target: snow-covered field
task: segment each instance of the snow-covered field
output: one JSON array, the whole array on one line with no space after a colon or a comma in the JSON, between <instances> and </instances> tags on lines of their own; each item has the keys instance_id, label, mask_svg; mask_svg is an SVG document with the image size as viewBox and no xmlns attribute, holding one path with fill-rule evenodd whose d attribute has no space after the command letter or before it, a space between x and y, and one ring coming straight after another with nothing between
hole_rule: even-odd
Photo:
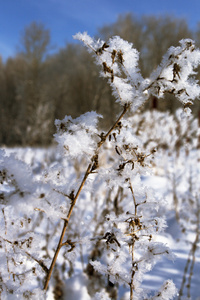
<instances>
[{"instance_id":1,"label":"snow-covered field","mask_svg":"<svg viewBox=\"0 0 200 300\"><path fill-rule=\"evenodd\" d=\"M153 171L152 175L142 176L142 182L153 190L157 198L165 198L164 205L158 210L158 215L166 214L167 227L164 232L157 235L155 241L162 242L169 247L176 256L174 261L168 260L165 256L161 256L152 271L147 272L142 283L142 288L151 291L150 295L154 295L154 290L157 291L166 279L171 279L175 284L179 292L182 288L182 297L177 296L176 299L200 299L200 262L199 239L199 204L195 207L193 202L189 208L186 198L193 194L199 203L199 182L200 165L197 151L191 151L188 156L183 149L178 156L168 155L167 151L159 153L155 159ZM80 300L93 299L88 292L87 286L95 282L89 283L87 272L83 272L86 268L88 264L89 254L82 243L82 255L76 253L72 259L73 265L69 264L69 257L66 257L68 262L64 267L65 279L65 283L63 288L65 297L61 299ZM20 148L6 149L6 154L15 153L17 158L29 164L36 180L40 180L50 166L53 171L56 162L62 162L60 155L54 147L47 149ZM84 237L95 225L92 220L94 206L90 204L91 199L87 191L87 187L80 200L81 211L75 210L73 220L80 240L81 233ZM41 220L38 227L36 225L36 231L45 237L44 230L49 230L50 225ZM122 284L119 288L118 299L128 299L128 288ZM54 299L53 287L55 280L50 286L47 299ZM57 223L58 228L54 232L54 239L48 243L57 241L61 229ZM66 253L62 253L58 262L64 266L64 257ZM77 172L83 171L76 166ZM53 256L52 249L48 255ZM98 276L95 281L102 280ZM81 219L76 220L76 215ZM68 253L73 256L73 251ZM98 211L96 212L98 220ZM53 248L57 245L54 243ZM49 258L45 261L49 262ZM74 230L73 225L71 230Z\"/></svg>"},{"instance_id":2,"label":"snow-covered field","mask_svg":"<svg viewBox=\"0 0 200 300\"><path fill-rule=\"evenodd\" d=\"M159 178L155 176L150 179L151 185L154 185L155 191L160 189L159 193L165 194L168 203L171 208L166 215L167 219L167 227L164 234L158 237L160 241L168 245L175 255L175 261L170 261L164 257L159 261L151 272L145 275L145 279L143 283L146 288L152 289L152 287L157 288L161 285L165 278L172 279L179 291L183 286L183 296L179 299L200 299L200 261L199 238L197 243L194 243L199 235L199 231L197 232L189 229L189 230L185 232L181 232L180 226L176 218L175 212L172 208L173 206L171 197L173 196L168 193L167 181L165 177ZM192 249L195 250L194 257L192 253L191 254ZM197 249L193 249L194 245L196 245ZM191 265L194 263L194 266Z\"/></svg>"}]
</instances>

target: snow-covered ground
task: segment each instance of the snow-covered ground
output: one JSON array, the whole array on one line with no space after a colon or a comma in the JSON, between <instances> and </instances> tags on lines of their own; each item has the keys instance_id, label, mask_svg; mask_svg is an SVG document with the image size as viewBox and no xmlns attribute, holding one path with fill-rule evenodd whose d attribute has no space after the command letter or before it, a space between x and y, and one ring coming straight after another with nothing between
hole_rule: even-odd
<instances>
[{"instance_id":1,"label":"snow-covered ground","mask_svg":"<svg viewBox=\"0 0 200 300\"><path fill-rule=\"evenodd\" d=\"M146 273L142 285L142 287L151 291L156 290L161 286L166 279L172 279L178 290L182 289L183 294L180 299L200 299L200 266L199 235L199 231L195 230L195 226L190 225L191 220L186 220L189 224L184 232L181 231L181 224L177 220L173 204L173 195L171 187L170 189L169 176L166 176L166 170L162 168L155 170L154 174L150 177L144 177L142 180L153 189L157 197L165 197L167 209L161 209L161 213L165 211L168 226L164 233L157 236L157 241L162 242L168 246L172 250L176 257L174 261L169 260L163 256L150 272ZM40 178L41 174L46 167L61 159L57 152L53 147L48 149L34 149L30 148L22 149L18 148L12 149L6 149L7 154L16 153L17 157L30 165L36 178ZM92 299L87 292L87 277L81 273L81 262L77 261L74 265L75 269L71 278L66 280L66 284L65 288L70 296L65 299L80 300ZM184 165L180 169L180 165L184 162L180 157L177 160L177 166L173 166L175 173L180 171L184 173ZM119 292L119 299L124 299L126 290L122 285ZM53 299L52 286L48 293L48 300ZM177 185L177 191L180 187L179 195L183 187L180 182ZM190 164L193 164L192 160L195 157L190 157L191 161ZM198 164L193 166L198 168ZM167 169L171 169L169 165ZM87 210L87 206L85 206L85 210ZM182 210L178 208L180 212Z\"/></svg>"}]
</instances>

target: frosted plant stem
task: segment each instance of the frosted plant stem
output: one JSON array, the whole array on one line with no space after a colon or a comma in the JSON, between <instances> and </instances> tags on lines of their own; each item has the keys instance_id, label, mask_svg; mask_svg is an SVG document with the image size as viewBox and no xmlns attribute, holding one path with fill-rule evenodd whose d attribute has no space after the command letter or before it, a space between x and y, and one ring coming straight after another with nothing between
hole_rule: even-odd
<instances>
[{"instance_id":1,"label":"frosted plant stem","mask_svg":"<svg viewBox=\"0 0 200 300\"><path fill-rule=\"evenodd\" d=\"M131 247L131 251L132 267L131 280L129 284L130 288L130 300L133 300L134 298L134 293L133 295L134 287L134 277L135 273L134 266L134 237L132 243ZM133 199L134 206L135 210L135 216L137 216L137 205L136 200L133 189L130 178L129 181L129 188L130 188ZM135 224L132 228L133 234L135 231Z\"/></svg>"},{"instance_id":2,"label":"frosted plant stem","mask_svg":"<svg viewBox=\"0 0 200 300\"><path fill-rule=\"evenodd\" d=\"M133 298L134 294L133 296L134 287L134 283L133 283L135 272L136 271L132 270L131 278L130 287L130 300L133 300L134 296ZM134 267L133 263L134 265L134 243L131 248L133 249L131 249L132 251L132 268Z\"/></svg>"},{"instance_id":3,"label":"frosted plant stem","mask_svg":"<svg viewBox=\"0 0 200 300\"><path fill-rule=\"evenodd\" d=\"M89 164L84 176L84 177L74 198L69 209L66 220L64 218L64 223L61 235L60 236L59 242L56 249L54 256L52 260L51 265L48 271L44 287L44 290L47 290L50 279L56 262L59 253L62 246L66 245L68 243L63 243L63 241L67 227L68 227L69 220L71 216L74 207L82 189L89 175L92 171L92 168L95 155L91 158L91 163ZM116 128L120 120L121 120L128 110L130 106L129 104L125 104L123 112L120 115L117 120L107 133L106 133L98 144L97 151L95 152L99 152L98 151L112 131Z\"/></svg>"},{"instance_id":4,"label":"frosted plant stem","mask_svg":"<svg viewBox=\"0 0 200 300\"><path fill-rule=\"evenodd\" d=\"M4 209L3 207L2 211L4 219L5 227L5 235L7 235L7 222ZM10 275L9 262L7 254L8 250L7 252L7 246L5 242L5 251L6 255L7 267L8 272Z\"/></svg>"},{"instance_id":5,"label":"frosted plant stem","mask_svg":"<svg viewBox=\"0 0 200 300\"><path fill-rule=\"evenodd\" d=\"M52 272L54 267L59 253L61 248L62 248L63 241L65 234L69 221L71 215L74 207L81 191L84 185L87 178L90 173L92 165L92 163L90 163L85 173L84 177L78 190L74 199L73 200L71 205L66 219L64 219L64 223L62 231L58 245L56 250L50 267L48 272L44 288L44 290L48 290L47 289L51 276Z\"/></svg>"},{"instance_id":6,"label":"frosted plant stem","mask_svg":"<svg viewBox=\"0 0 200 300\"><path fill-rule=\"evenodd\" d=\"M199 238L199 233L200 217L200 208L198 204L198 199L196 196L197 200L197 219L196 236L194 243L193 241L192 250L192 262L190 268L190 272L187 286L188 290L188 298L192 297L191 296L190 293L192 277L193 275L193 271L195 263L195 253L198 248Z\"/></svg>"},{"instance_id":7,"label":"frosted plant stem","mask_svg":"<svg viewBox=\"0 0 200 300\"><path fill-rule=\"evenodd\" d=\"M189 251L187 262L185 266L184 273L182 281L180 290L179 291L179 295L178 300L181 300L181 296L183 296L183 291L185 286L187 275L187 273L189 273L188 276L189 276L188 280L188 284L186 285L187 291L187 295L189 299L191 297L190 293L192 276L193 276L193 270L195 263L195 253L198 247L199 239L199 234L200 216L199 214L200 208L197 201L197 222L196 233L196 237L192 245L190 252ZM190 273L188 270L190 266ZM198 197L197 200L198 202Z\"/></svg>"},{"instance_id":8,"label":"frosted plant stem","mask_svg":"<svg viewBox=\"0 0 200 300\"><path fill-rule=\"evenodd\" d=\"M127 103L124 105L124 109L123 111L117 120L107 133L105 134L104 139L103 139L98 143L98 147L99 149L111 133L117 126L120 120L121 120L128 110L130 106L131 105Z\"/></svg>"},{"instance_id":9,"label":"frosted plant stem","mask_svg":"<svg viewBox=\"0 0 200 300\"><path fill-rule=\"evenodd\" d=\"M135 217L137 214L137 205L134 193L132 185L130 179L129 180L130 185L129 188L130 188L133 199L135 210Z\"/></svg>"}]
</instances>

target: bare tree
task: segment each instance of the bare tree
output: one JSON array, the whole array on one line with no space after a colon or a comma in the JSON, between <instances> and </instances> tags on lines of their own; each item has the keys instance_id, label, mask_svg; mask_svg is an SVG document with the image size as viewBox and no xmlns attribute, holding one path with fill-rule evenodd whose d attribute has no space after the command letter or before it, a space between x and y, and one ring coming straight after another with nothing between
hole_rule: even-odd
<instances>
[{"instance_id":1,"label":"bare tree","mask_svg":"<svg viewBox=\"0 0 200 300\"><path fill-rule=\"evenodd\" d=\"M48 131L51 112L51 106L45 96L44 87L45 60L50 44L50 35L49 30L45 29L44 25L39 23L33 22L27 27L25 29L22 34L19 55L25 64L25 70L20 82L18 82L17 91L17 95L18 101L22 103L24 109L21 112L25 114L20 118L24 120L22 128L23 144L38 144L45 143L48 135Z\"/></svg>"},{"instance_id":2,"label":"bare tree","mask_svg":"<svg viewBox=\"0 0 200 300\"><path fill-rule=\"evenodd\" d=\"M20 43L20 49L19 47L20 52L27 60L30 63L36 62L41 63L44 59L49 49L50 41L50 33L48 29L46 29L42 23L38 23L34 22L32 23L26 27L22 33Z\"/></svg>"}]
</instances>

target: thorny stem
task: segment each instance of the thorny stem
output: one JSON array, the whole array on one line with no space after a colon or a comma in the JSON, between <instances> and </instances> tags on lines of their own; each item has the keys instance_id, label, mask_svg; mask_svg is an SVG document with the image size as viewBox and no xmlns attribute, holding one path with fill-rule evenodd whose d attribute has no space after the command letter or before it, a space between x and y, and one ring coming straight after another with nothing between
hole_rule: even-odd
<instances>
[{"instance_id":1,"label":"thorny stem","mask_svg":"<svg viewBox=\"0 0 200 300\"><path fill-rule=\"evenodd\" d=\"M44 290L47 290L50 279L60 250L65 243L63 245L63 241L65 234L66 230L68 226L71 215L77 200L84 185L89 175L92 171L94 156L93 156L89 165L86 171L83 179L81 183L75 196L74 197L68 212L66 219L64 219L64 223L62 231L54 256L52 260L51 265L48 271L44 287ZM129 104L125 104L122 112L114 124L107 133L106 133L98 144L97 148L96 153L97 154L100 148L104 143L110 134L117 126L120 120L121 120L128 110L130 106Z\"/></svg>"}]
</instances>

